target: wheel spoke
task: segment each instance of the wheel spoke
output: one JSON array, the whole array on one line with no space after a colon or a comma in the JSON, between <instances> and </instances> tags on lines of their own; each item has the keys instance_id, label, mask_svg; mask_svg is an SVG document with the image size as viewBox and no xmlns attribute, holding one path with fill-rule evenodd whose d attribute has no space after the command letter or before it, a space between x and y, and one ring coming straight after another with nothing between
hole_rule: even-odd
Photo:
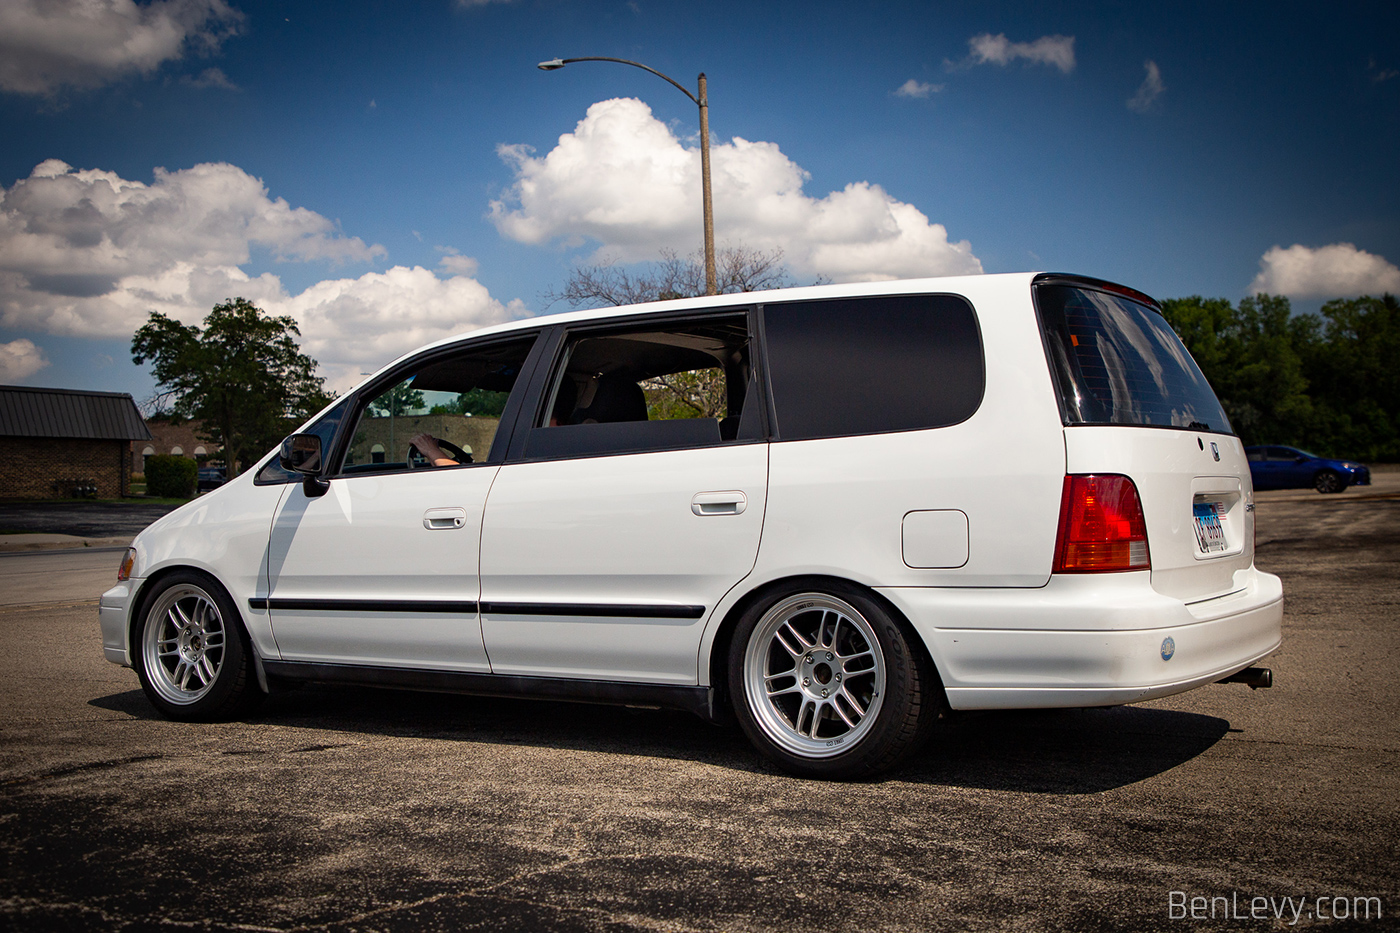
<instances>
[{"instance_id":1,"label":"wheel spoke","mask_svg":"<svg viewBox=\"0 0 1400 933\"><path fill-rule=\"evenodd\" d=\"M817 733L824 719L824 713L827 702L818 700L814 702L814 706L809 735L813 740L817 740Z\"/></svg>"},{"instance_id":2,"label":"wheel spoke","mask_svg":"<svg viewBox=\"0 0 1400 933\"><path fill-rule=\"evenodd\" d=\"M873 664L874 654L870 649L856 654L845 656L837 655L842 664L842 671L848 674L862 674L874 670ZM872 660L872 666L868 668L861 668L853 670L851 666L852 662L867 658Z\"/></svg>"},{"instance_id":3,"label":"wheel spoke","mask_svg":"<svg viewBox=\"0 0 1400 933\"><path fill-rule=\"evenodd\" d=\"M200 665L204 675L202 678L204 684L211 683L215 678L217 673L209 657L206 655L201 658Z\"/></svg>"},{"instance_id":4,"label":"wheel spoke","mask_svg":"<svg viewBox=\"0 0 1400 933\"><path fill-rule=\"evenodd\" d=\"M773 639L788 653L795 658L801 657L812 645L805 640L792 624L791 620L787 620L774 634Z\"/></svg>"},{"instance_id":5,"label":"wheel spoke","mask_svg":"<svg viewBox=\"0 0 1400 933\"><path fill-rule=\"evenodd\" d=\"M857 726L858 718L854 720L847 714L840 702L836 702L837 699L847 699L844 689L833 697L833 701L830 705L835 712L845 723L849 728L853 729Z\"/></svg>"},{"instance_id":6,"label":"wheel spoke","mask_svg":"<svg viewBox=\"0 0 1400 933\"><path fill-rule=\"evenodd\" d=\"M868 710L868 705L862 705L856 697L847 689L843 686L839 695L846 699L856 713L859 718L864 718Z\"/></svg>"}]
</instances>

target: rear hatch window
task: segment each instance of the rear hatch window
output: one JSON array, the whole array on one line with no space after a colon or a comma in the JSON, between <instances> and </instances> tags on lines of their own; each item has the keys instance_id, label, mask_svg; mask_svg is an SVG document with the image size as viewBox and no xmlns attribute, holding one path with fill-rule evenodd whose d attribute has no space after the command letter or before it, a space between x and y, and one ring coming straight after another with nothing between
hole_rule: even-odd
<instances>
[{"instance_id":1,"label":"rear hatch window","mask_svg":"<svg viewBox=\"0 0 1400 933\"><path fill-rule=\"evenodd\" d=\"M1230 434L1233 430L1211 387L1174 331L1156 309L1128 297L1091 287L1066 283L1037 283L1035 297L1048 354L1057 385L1064 423L1167 427Z\"/></svg>"}]
</instances>

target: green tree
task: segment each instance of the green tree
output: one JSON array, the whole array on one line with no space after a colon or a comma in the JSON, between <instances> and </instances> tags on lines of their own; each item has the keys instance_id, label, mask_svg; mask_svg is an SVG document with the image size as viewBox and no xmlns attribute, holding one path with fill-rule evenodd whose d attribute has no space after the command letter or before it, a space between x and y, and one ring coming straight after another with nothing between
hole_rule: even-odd
<instances>
[{"instance_id":1,"label":"green tree","mask_svg":"<svg viewBox=\"0 0 1400 933\"><path fill-rule=\"evenodd\" d=\"M153 374L161 390L158 402L179 417L202 420L204 437L220 446L231 471L275 445L296 422L304 419L330 401L322 378L315 376L316 361L300 352L296 338L301 334L290 316L272 317L241 297L216 305L200 327L181 323L157 312L151 313L146 324L136 331L131 344L132 360L139 365L151 360Z\"/></svg>"},{"instance_id":2,"label":"green tree","mask_svg":"<svg viewBox=\"0 0 1400 933\"><path fill-rule=\"evenodd\" d=\"M371 401L368 406L371 414L380 417L398 417L419 412L425 407L425 400L422 392L411 388L411 379L397 384Z\"/></svg>"},{"instance_id":3,"label":"green tree","mask_svg":"<svg viewBox=\"0 0 1400 933\"><path fill-rule=\"evenodd\" d=\"M456 399L443 403L435 404L428 414L470 414L477 417L501 417L509 393L476 387L458 395Z\"/></svg>"},{"instance_id":4,"label":"green tree","mask_svg":"<svg viewBox=\"0 0 1400 933\"><path fill-rule=\"evenodd\" d=\"M1318 321L1311 315L1293 316L1287 297L1260 295L1242 300L1237 308L1224 299L1204 299L1199 296L1163 301L1163 311L1214 388L1234 428L1247 445L1266 443L1305 444L1314 433L1316 418L1302 357L1317 340Z\"/></svg>"},{"instance_id":5,"label":"green tree","mask_svg":"<svg viewBox=\"0 0 1400 933\"><path fill-rule=\"evenodd\" d=\"M1394 295L1386 294L1379 298L1367 296L1330 301L1321 308L1322 338L1303 348L1304 364L1318 409L1315 445L1340 455L1375 461L1400 461L1400 304Z\"/></svg>"}]
</instances>

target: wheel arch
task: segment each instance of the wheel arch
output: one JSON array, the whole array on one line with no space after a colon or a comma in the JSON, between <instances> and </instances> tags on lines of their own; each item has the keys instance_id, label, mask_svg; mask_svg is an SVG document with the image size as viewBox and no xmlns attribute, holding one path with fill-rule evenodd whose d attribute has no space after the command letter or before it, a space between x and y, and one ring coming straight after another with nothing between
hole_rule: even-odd
<instances>
[{"instance_id":1,"label":"wheel arch","mask_svg":"<svg viewBox=\"0 0 1400 933\"><path fill-rule=\"evenodd\" d=\"M127 655L134 663L135 653L138 649L136 632L148 600L158 589L158 584L172 575L183 572L199 574L219 588L238 613L239 634L244 643L244 648L250 652L258 668L260 683L262 679L262 659L251 636L248 621L244 614L244 608L234 596L232 590L209 568L191 564L172 563L160 567L143 580L130 598L129 604L130 608L126 622L125 634Z\"/></svg>"},{"instance_id":2,"label":"wheel arch","mask_svg":"<svg viewBox=\"0 0 1400 933\"><path fill-rule=\"evenodd\" d=\"M923 663L937 681L937 690L945 707L947 703L943 675L937 660L918 631L904 613L886 597L871 587L845 577L826 574L795 574L766 581L743 594L726 612L710 643L707 666L712 694L712 719L728 723L733 720L728 679L728 658L734 632L740 619L750 607L777 592L806 588L817 589L834 584L857 589L868 598L876 602L903 628L906 639L919 650Z\"/></svg>"}]
</instances>

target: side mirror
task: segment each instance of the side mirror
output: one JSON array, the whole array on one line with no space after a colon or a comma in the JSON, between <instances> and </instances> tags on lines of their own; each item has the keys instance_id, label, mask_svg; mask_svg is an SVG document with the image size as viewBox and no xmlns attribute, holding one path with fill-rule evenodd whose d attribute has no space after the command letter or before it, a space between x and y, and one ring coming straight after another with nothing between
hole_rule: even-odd
<instances>
[{"instance_id":1,"label":"side mirror","mask_svg":"<svg viewBox=\"0 0 1400 933\"><path fill-rule=\"evenodd\" d=\"M313 434L293 434L283 440L279 460L283 469L308 475L314 475L320 472L322 464L322 450L320 437Z\"/></svg>"}]
</instances>

